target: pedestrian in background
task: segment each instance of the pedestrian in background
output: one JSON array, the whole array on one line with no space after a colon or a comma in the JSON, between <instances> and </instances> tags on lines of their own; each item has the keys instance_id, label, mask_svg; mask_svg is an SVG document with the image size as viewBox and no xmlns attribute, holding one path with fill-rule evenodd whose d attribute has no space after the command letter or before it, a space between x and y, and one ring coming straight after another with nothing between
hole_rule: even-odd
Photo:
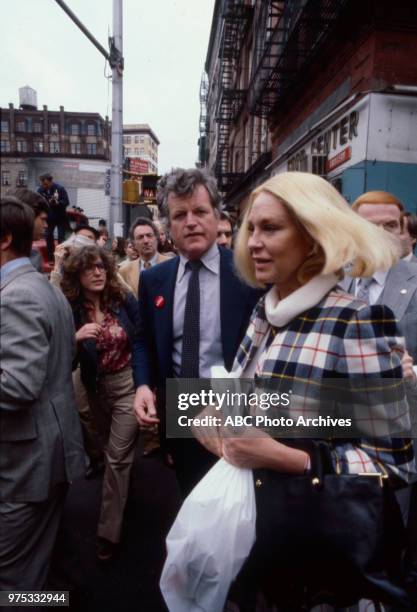
<instances>
[{"instance_id":1,"label":"pedestrian in background","mask_svg":"<svg viewBox=\"0 0 417 612\"><path fill-rule=\"evenodd\" d=\"M125 259L124 239L119 236L112 239L112 254L114 258L116 265L120 266Z\"/></svg>"},{"instance_id":2,"label":"pedestrian in background","mask_svg":"<svg viewBox=\"0 0 417 612\"><path fill-rule=\"evenodd\" d=\"M231 249L232 248L233 232L233 223L231 217L225 211L221 211L219 221L217 233L217 244L220 246Z\"/></svg>"},{"instance_id":3,"label":"pedestrian in background","mask_svg":"<svg viewBox=\"0 0 417 612\"><path fill-rule=\"evenodd\" d=\"M33 242L38 241L45 237L48 227L48 223L49 205L43 196L36 192L31 191L25 188L20 188L8 193L10 195L15 197L29 206L33 211L35 215L33 235ZM32 246L30 260L32 264L38 272L43 272L43 260L40 252Z\"/></svg>"},{"instance_id":4,"label":"pedestrian in background","mask_svg":"<svg viewBox=\"0 0 417 612\"><path fill-rule=\"evenodd\" d=\"M69 200L68 195L64 187L53 181L53 175L46 173L39 176L40 186L37 191L41 195L45 198L49 205L48 221L47 240L48 260L53 265L54 243L54 232L56 227L58 234L58 243L62 243L65 239L65 232L67 228L67 224L66 209L69 205Z\"/></svg>"}]
</instances>

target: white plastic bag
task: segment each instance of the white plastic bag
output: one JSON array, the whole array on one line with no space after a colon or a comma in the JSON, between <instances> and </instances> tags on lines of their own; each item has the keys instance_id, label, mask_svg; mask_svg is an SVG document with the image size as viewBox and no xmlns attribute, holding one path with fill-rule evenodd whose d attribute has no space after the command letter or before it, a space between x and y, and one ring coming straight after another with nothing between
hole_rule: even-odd
<instances>
[{"instance_id":1,"label":"white plastic bag","mask_svg":"<svg viewBox=\"0 0 417 612\"><path fill-rule=\"evenodd\" d=\"M185 500L167 537L167 556L160 582L161 590L170 612L222 612L231 582L238 573L249 554L255 540L256 507L252 471L235 467L221 458L199 483Z\"/></svg>"}]
</instances>

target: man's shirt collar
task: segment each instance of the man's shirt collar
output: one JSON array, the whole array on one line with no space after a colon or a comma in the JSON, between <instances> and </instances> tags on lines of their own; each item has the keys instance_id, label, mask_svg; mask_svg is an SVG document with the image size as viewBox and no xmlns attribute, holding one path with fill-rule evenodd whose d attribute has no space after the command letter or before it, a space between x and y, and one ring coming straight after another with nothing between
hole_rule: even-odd
<instances>
[{"instance_id":1,"label":"man's shirt collar","mask_svg":"<svg viewBox=\"0 0 417 612\"><path fill-rule=\"evenodd\" d=\"M30 259L27 257L20 257L10 261L3 265L0 269L0 276L1 282L12 272L16 269L22 266L27 265L31 265Z\"/></svg>"},{"instance_id":2,"label":"man's shirt collar","mask_svg":"<svg viewBox=\"0 0 417 612\"><path fill-rule=\"evenodd\" d=\"M211 246L202 256L200 260L207 269L214 274L218 275L220 271L220 254L218 246L215 241ZM181 281L185 273L185 267L188 261L188 260L184 255L180 253L180 260L177 277L177 281Z\"/></svg>"}]
</instances>

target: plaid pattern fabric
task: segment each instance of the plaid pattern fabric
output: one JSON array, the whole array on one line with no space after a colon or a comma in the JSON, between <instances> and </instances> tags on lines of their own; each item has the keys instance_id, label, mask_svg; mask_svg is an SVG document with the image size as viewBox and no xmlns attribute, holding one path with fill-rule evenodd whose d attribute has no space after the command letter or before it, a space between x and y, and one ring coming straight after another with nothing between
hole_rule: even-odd
<instances>
[{"instance_id":1,"label":"plaid pattern fabric","mask_svg":"<svg viewBox=\"0 0 417 612\"><path fill-rule=\"evenodd\" d=\"M236 376L244 376L244 372L256 355L257 361L255 378L287 385L287 389L299 385L304 386L304 392L296 395L304 398L304 403L291 401L290 416L296 417L307 412L309 416L316 416L320 407L318 399L314 400L314 389L320 387L325 380L338 379L365 381L370 385L374 380L376 388L382 379L395 379L392 384L398 386L398 392L390 405L382 405L384 415L394 415L409 425L409 412L402 381L401 357L404 349L404 340L399 334L396 320L391 310L383 305L370 306L337 288L329 292L317 305L295 317L282 328L273 328L266 319L264 297L259 301L237 353L233 369ZM383 437L373 438L368 432L366 437L353 440L332 439L334 463L338 473L350 473L378 471L408 481L415 470L413 447L410 439L395 437ZM267 336L268 340L261 355L257 356L258 348ZM310 400L306 406L305 398L307 385ZM368 423L364 430L373 432Z\"/></svg>"}]
</instances>

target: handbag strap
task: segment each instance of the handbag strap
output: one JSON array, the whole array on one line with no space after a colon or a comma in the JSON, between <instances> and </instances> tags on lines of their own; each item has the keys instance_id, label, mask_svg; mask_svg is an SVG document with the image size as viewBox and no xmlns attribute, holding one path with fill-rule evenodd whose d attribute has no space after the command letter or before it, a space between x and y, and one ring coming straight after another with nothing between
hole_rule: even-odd
<instances>
[{"instance_id":1,"label":"handbag strap","mask_svg":"<svg viewBox=\"0 0 417 612\"><path fill-rule=\"evenodd\" d=\"M311 465L309 476L311 476L314 485L320 488L323 484L324 476L327 474L335 474L331 457L330 445L326 442L322 440L308 440L305 450L309 453Z\"/></svg>"}]
</instances>

